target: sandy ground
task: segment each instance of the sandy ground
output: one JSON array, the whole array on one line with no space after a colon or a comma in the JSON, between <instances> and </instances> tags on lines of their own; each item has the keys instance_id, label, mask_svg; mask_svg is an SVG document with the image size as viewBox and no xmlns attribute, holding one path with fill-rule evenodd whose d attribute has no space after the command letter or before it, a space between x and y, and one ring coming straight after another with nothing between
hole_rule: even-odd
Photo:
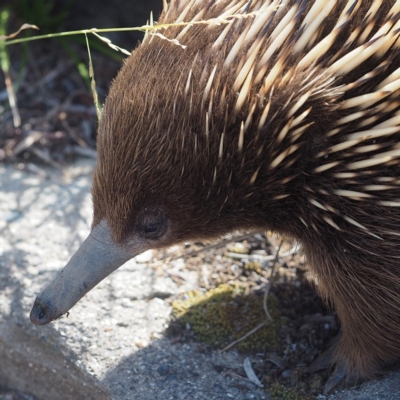
<instances>
[{"instance_id":1,"label":"sandy ground","mask_svg":"<svg viewBox=\"0 0 400 400\"><path fill-rule=\"evenodd\" d=\"M184 283L178 286L167 273L162 274L133 259L103 281L73 308L69 316L44 327L35 327L29 322L28 315L35 297L63 266L89 232L92 214L90 194L90 177L93 161L82 160L62 170L45 169L45 176L24 172L13 166L0 166L0 399L108 399L239 399L269 399L267 393L236 373L242 369L244 357L235 351L223 353L205 351L202 345L195 343L176 343L163 336L171 315L170 305L157 294L164 293L174 294L196 288L197 276L193 271L179 270L180 264L176 263L174 268L184 277ZM339 392L326 398L330 400L395 400L400 398L400 373L391 373L381 380L368 382L357 388ZM2 386L27 393L19 394L15 391L1 391ZM255 354L251 359L254 364L261 361Z\"/></svg>"}]
</instances>

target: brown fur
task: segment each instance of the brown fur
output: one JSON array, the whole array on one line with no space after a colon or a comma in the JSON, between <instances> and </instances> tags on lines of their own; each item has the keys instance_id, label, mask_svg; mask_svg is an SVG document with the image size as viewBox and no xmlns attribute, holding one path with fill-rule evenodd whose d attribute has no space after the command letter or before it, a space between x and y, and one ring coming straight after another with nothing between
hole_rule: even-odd
<instances>
[{"instance_id":1,"label":"brown fur","mask_svg":"<svg viewBox=\"0 0 400 400\"><path fill-rule=\"evenodd\" d=\"M358 1L349 21L341 26L341 32L327 52L308 68L293 72L304 55L333 29L348 1L339 1L320 26L310 47L294 55L293 47L301 34L301 23L314 2L291 0L278 17L271 18L253 39L244 44L232 64L226 68L221 66L241 33L254 23L254 17L236 19L230 23L231 28L219 49L212 49L212 45L227 25L193 25L178 37L185 27L175 27L160 31L166 38L178 40L186 49L163 38L149 36L132 54L114 82L106 103L99 130L98 146L99 158L93 180L94 226L106 218L116 242L127 241L134 234L138 216L146 208L160 209L167 215L171 228L169 234L154 243L154 248L188 240L217 237L233 230L250 228L271 229L293 236L301 242L322 296L334 306L341 320L343 333L339 346L338 359L345 362L349 369L367 375L400 357L400 207L384 205L381 201L400 201L400 168L398 155L367 168L354 169L351 163L371 159L378 154L395 149L400 137L399 132L368 140L342 151L331 152L331 146L348 141L348 134L365 130L399 114L400 96L399 91L369 107L364 117L340 126L338 133L328 136L338 120L359 110L339 108L346 99L373 92L375 87L400 66L400 52L395 46L383 55L372 57L345 75L327 73L327 69L341 56L358 47L356 43L346 47L345 41L362 24L373 1ZM268 62L265 77L280 60L285 60L282 70L273 81L273 86L263 91L263 80L255 83L255 77L262 66L256 64L272 43L267 40L279 22L295 4L300 5L295 17L296 27ZM239 89L232 90L238 72L249 58L251 46L264 39L258 51L249 91L242 106L235 112ZM312 108L299 127L309 125L297 138L288 133L281 139L282 130L288 122L288 112L308 90L310 95L294 116ZM199 0L192 3L183 20L189 21L204 8L203 20L218 17L229 3ZM395 1L384 1L374 19L368 41L389 18L388 13ZM187 4L175 0L161 16L159 23L173 23ZM353 82L373 70L376 76L343 91L343 85ZM270 108L266 122L258 129L260 118L270 99ZM252 115L243 137L243 148L239 145L241 124L245 122ZM339 190L362 192L367 196L343 195ZM357 124L371 117L377 119L361 129ZM359 152L358 147L376 144L375 150ZM217 65L210 91L206 90L208 79ZM340 161L323 172L317 168L334 161ZM387 185L391 187L374 190L366 185ZM274 167L274 161L280 154L283 160ZM191 75L189 90L185 93L190 69ZM355 173L339 179L337 173ZM377 69L385 59L391 61ZM375 107L386 102L381 110ZM357 226L344 218L356 221Z\"/></svg>"}]
</instances>

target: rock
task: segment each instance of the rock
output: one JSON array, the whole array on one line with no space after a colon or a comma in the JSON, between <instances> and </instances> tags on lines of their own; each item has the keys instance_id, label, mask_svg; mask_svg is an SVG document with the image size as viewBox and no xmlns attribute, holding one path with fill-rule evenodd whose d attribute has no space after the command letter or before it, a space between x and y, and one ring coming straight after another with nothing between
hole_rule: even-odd
<instances>
[{"instance_id":1,"label":"rock","mask_svg":"<svg viewBox=\"0 0 400 400\"><path fill-rule=\"evenodd\" d=\"M134 258L136 262L141 263L146 263L151 261L153 257L153 250L148 250L140 254Z\"/></svg>"}]
</instances>

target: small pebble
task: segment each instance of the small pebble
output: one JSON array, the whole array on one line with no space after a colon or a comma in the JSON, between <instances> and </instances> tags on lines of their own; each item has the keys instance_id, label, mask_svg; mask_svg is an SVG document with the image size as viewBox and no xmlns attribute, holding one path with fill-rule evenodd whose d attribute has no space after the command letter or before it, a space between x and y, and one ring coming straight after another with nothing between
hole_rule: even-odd
<instances>
[{"instance_id":1,"label":"small pebble","mask_svg":"<svg viewBox=\"0 0 400 400\"><path fill-rule=\"evenodd\" d=\"M141 263L145 263L151 261L153 257L153 251L151 250L149 250L139 255L134 258L136 262Z\"/></svg>"},{"instance_id":2,"label":"small pebble","mask_svg":"<svg viewBox=\"0 0 400 400\"><path fill-rule=\"evenodd\" d=\"M169 366L166 364L162 364L156 369L158 370L156 370L159 375L164 376L168 375L169 373Z\"/></svg>"}]
</instances>

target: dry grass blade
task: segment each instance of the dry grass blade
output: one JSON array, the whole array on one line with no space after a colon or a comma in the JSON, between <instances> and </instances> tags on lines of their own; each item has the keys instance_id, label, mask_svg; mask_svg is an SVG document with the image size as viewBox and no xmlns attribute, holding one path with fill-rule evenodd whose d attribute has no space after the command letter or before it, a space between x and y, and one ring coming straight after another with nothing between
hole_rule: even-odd
<instances>
[{"instance_id":1,"label":"dry grass blade","mask_svg":"<svg viewBox=\"0 0 400 400\"><path fill-rule=\"evenodd\" d=\"M19 143L18 143L12 151L13 158L14 157L15 157L30 147L36 142L38 141L44 136L43 132L38 132L33 131Z\"/></svg>"},{"instance_id":2,"label":"dry grass blade","mask_svg":"<svg viewBox=\"0 0 400 400\"><path fill-rule=\"evenodd\" d=\"M9 70L9 63L5 61L6 57L0 45L0 58L2 59L1 66L3 72L5 77L5 83L9 101L10 106L12 111L14 127L17 128L21 125L21 120L17 104L16 99L15 93L13 88L11 76ZM8 59L8 54L7 57Z\"/></svg>"},{"instance_id":3,"label":"dry grass blade","mask_svg":"<svg viewBox=\"0 0 400 400\"><path fill-rule=\"evenodd\" d=\"M0 35L0 40L2 40L11 39L15 37L22 31L28 29L34 29L39 30L39 28L35 25L24 23L17 31L8 35L3 35L5 34Z\"/></svg>"},{"instance_id":4,"label":"dry grass blade","mask_svg":"<svg viewBox=\"0 0 400 400\"><path fill-rule=\"evenodd\" d=\"M172 23L170 24L148 25L143 26L140 28L147 31L150 30L166 29L170 27L188 26L199 25L215 25L228 24L235 20L240 19L244 19L263 14L262 11L254 11L254 12L242 14L237 14L229 15L224 17L212 18L207 20L203 20L187 22Z\"/></svg>"},{"instance_id":5,"label":"dry grass blade","mask_svg":"<svg viewBox=\"0 0 400 400\"><path fill-rule=\"evenodd\" d=\"M4 40L0 40L0 66L4 74L5 78L5 84L8 96L10 106L12 111L13 118L13 122L15 129L21 125L21 120L17 105L14 89L12 84L12 80L10 72L10 61L9 57ZM9 13L8 9L5 9L0 12L0 38L8 38L3 34L5 34L7 23L9 17ZM21 26L20 30L13 34L12 35L14 36L20 32L22 27Z\"/></svg>"},{"instance_id":6,"label":"dry grass blade","mask_svg":"<svg viewBox=\"0 0 400 400\"><path fill-rule=\"evenodd\" d=\"M90 49L89 42L87 36L85 32L85 36L88 54L89 60L89 73L91 81L91 88L94 102L97 115L99 121L100 121L102 113L102 109L100 105L96 88L96 84L94 76L94 71L93 66Z\"/></svg>"},{"instance_id":7,"label":"dry grass blade","mask_svg":"<svg viewBox=\"0 0 400 400\"><path fill-rule=\"evenodd\" d=\"M99 35L99 33L112 32L123 32L138 31L143 32L156 31L162 29L167 29L171 27L181 27L199 25L215 25L228 24L235 20L248 18L263 14L259 11L254 11L254 12L243 14L234 14L223 17L197 21L173 23L169 24L148 24L138 27L116 28L102 28L104 29L93 28L74 31L70 31L51 34L39 35L27 38L14 39L5 41L5 45L9 45L36 40L70 36L82 34L93 34L99 37L103 41L107 43L110 47L129 55L131 53L127 51L112 44L110 40ZM33 25L28 27L35 27Z\"/></svg>"},{"instance_id":8,"label":"dry grass blade","mask_svg":"<svg viewBox=\"0 0 400 400\"><path fill-rule=\"evenodd\" d=\"M100 35L94 31L90 32L94 35L109 46L111 48L116 51L122 52L124 54L128 56L132 55L131 54L128 50L122 48L112 43L111 40L105 37ZM85 34L86 36L86 33Z\"/></svg>"},{"instance_id":9,"label":"dry grass blade","mask_svg":"<svg viewBox=\"0 0 400 400\"><path fill-rule=\"evenodd\" d=\"M186 45L182 45L177 39L170 39L158 32L154 33L150 33L151 36L156 36L162 39L172 43L176 45L182 47L180 48L186 49L187 46Z\"/></svg>"}]
</instances>

